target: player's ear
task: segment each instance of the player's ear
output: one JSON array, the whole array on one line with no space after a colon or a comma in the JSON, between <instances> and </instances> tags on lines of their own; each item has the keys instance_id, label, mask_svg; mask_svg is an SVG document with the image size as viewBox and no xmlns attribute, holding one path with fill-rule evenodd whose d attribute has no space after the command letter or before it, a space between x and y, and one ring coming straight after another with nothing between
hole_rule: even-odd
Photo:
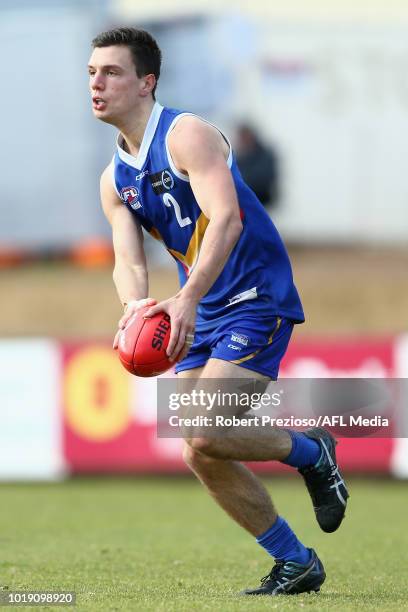
<instances>
[{"instance_id":1,"label":"player's ear","mask_svg":"<svg viewBox=\"0 0 408 612\"><path fill-rule=\"evenodd\" d=\"M143 77L142 82L142 88L141 93L143 97L145 97L151 94L156 84L156 78L154 74L148 74Z\"/></svg>"}]
</instances>

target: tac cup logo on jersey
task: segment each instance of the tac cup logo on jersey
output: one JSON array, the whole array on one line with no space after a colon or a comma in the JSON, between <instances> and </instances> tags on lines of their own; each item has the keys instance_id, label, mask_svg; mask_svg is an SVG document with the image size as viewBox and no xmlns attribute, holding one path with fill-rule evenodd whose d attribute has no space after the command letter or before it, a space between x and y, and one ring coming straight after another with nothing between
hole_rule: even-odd
<instances>
[{"instance_id":1,"label":"tac cup logo on jersey","mask_svg":"<svg viewBox=\"0 0 408 612\"><path fill-rule=\"evenodd\" d=\"M120 193L120 196L123 202L130 205L132 209L136 210L140 208L142 205L139 200L139 190L133 186L129 186L122 189Z\"/></svg>"},{"instance_id":2,"label":"tac cup logo on jersey","mask_svg":"<svg viewBox=\"0 0 408 612\"><path fill-rule=\"evenodd\" d=\"M156 195L159 195L173 189L175 185L175 180L173 176L170 171L171 170L167 168L163 170L153 174L149 175L150 182Z\"/></svg>"},{"instance_id":3,"label":"tac cup logo on jersey","mask_svg":"<svg viewBox=\"0 0 408 612\"><path fill-rule=\"evenodd\" d=\"M162 183L165 189L167 190L171 190L174 186L174 179L170 172L168 170L164 170L161 177Z\"/></svg>"}]
</instances>

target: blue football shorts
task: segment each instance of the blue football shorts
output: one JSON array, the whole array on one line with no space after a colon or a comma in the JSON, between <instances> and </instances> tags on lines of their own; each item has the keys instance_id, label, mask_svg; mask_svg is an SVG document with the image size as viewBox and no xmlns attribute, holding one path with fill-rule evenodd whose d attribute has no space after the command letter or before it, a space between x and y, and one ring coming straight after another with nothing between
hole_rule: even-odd
<instances>
[{"instance_id":1,"label":"blue football shorts","mask_svg":"<svg viewBox=\"0 0 408 612\"><path fill-rule=\"evenodd\" d=\"M188 354L180 363L176 364L176 373L203 366L211 358L221 359L267 376L274 380L278 377L280 363L286 351L293 329L294 321L279 316L267 317L251 317L237 316L219 325L216 329L203 332L195 332L194 342Z\"/></svg>"}]
</instances>

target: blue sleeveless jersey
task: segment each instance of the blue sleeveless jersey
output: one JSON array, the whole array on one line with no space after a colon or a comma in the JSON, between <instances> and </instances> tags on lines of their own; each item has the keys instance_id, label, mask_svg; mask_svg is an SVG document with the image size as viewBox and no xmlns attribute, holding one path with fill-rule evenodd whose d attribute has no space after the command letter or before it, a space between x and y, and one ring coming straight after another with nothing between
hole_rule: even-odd
<instances>
[{"instance_id":1,"label":"blue sleeveless jersey","mask_svg":"<svg viewBox=\"0 0 408 612\"><path fill-rule=\"evenodd\" d=\"M167 145L167 136L180 118L191 113L163 107L156 102L148 121L138 156L134 157L124 150L120 135L112 166L115 189L124 204L139 221L143 228L163 244L177 263L181 286L185 283L197 262L204 234L209 221L202 212L194 196L188 178L175 167ZM202 331L213 329L220 323L240 313L250 317L279 315L295 322L304 322L304 316L300 300L293 282L292 271L287 252L276 228L251 189L244 183L230 147L228 162L234 181L240 207L243 230L223 270L211 288L198 305L196 327Z\"/></svg>"}]
</instances>

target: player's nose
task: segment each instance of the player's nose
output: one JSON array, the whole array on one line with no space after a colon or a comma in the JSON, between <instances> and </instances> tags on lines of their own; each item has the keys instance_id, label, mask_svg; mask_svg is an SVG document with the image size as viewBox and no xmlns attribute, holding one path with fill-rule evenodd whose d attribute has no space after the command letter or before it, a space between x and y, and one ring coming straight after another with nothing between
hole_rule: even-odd
<instances>
[{"instance_id":1,"label":"player's nose","mask_svg":"<svg viewBox=\"0 0 408 612\"><path fill-rule=\"evenodd\" d=\"M101 90L105 88L104 80L102 75L96 73L92 78L91 83L91 89L94 90Z\"/></svg>"}]
</instances>

